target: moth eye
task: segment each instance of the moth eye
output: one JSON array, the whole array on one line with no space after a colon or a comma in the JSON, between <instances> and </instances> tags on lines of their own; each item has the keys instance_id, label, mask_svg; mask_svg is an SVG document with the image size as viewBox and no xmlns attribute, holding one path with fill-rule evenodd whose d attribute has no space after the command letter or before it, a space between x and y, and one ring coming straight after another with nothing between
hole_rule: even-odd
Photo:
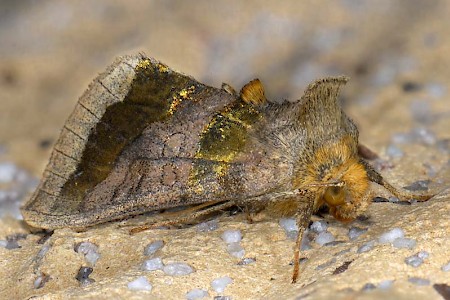
<instances>
[{"instance_id":1,"label":"moth eye","mask_svg":"<svg viewBox=\"0 0 450 300\"><path fill-rule=\"evenodd\" d=\"M338 186L334 186L326 189L324 196L324 201L325 199L326 203L332 206L336 206L341 205L345 203L345 192L343 188Z\"/></svg>"}]
</instances>

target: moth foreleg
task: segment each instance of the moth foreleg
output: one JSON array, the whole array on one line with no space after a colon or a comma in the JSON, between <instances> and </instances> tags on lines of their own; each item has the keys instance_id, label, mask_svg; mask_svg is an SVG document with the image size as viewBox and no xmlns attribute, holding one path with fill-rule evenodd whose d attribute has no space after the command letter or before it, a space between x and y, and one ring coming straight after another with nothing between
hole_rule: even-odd
<instances>
[{"instance_id":1,"label":"moth foreleg","mask_svg":"<svg viewBox=\"0 0 450 300\"><path fill-rule=\"evenodd\" d=\"M305 231L308 225L314 209L314 195L306 190L292 190L294 191L285 192L271 193L248 199L247 198L243 204L252 207L252 204L267 206L270 215L279 216L286 216L291 212L297 217L297 225L299 229L294 251L294 268L292 278L292 283L296 283L299 273L299 262L301 242Z\"/></svg>"},{"instance_id":2,"label":"moth foreleg","mask_svg":"<svg viewBox=\"0 0 450 300\"><path fill-rule=\"evenodd\" d=\"M305 231L309 223L311 217L313 213L314 201L313 199L306 198L307 201L301 201L296 214L297 220L297 225L299 229L296 241L294 252L294 261L293 259L294 267L292 277L292 283L296 283L299 273L299 267L300 251L302 239Z\"/></svg>"},{"instance_id":3,"label":"moth foreleg","mask_svg":"<svg viewBox=\"0 0 450 300\"><path fill-rule=\"evenodd\" d=\"M234 201L228 201L224 202L220 201L212 201L203 203L181 211L177 211L176 213L167 213L165 220L156 221L153 223L135 227L129 230L129 234L134 234L150 229L166 226L181 224L185 224L194 220L208 215L215 212L226 209L235 205Z\"/></svg>"}]
</instances>

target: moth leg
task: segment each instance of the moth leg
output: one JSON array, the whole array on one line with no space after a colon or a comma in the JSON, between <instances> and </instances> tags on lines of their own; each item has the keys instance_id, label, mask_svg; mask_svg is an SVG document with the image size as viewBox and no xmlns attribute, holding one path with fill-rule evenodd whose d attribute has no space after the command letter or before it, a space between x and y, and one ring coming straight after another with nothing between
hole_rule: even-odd
<instances>
[{"instance_id":1,"label":"moth leg","mask_svg":"<svg viewBox=\"0 0 450 300\"><path fill-rule=\"evenodd\" d=\"M292 284L297 281L299 273L299 263L301 243L305 229L308 225L314 209L314 195L310 194L307 190L297 190L289 192L284 192L261 195L250 199L246 199L244 203L248 205L254 204L259 205L263 203L269 204L273 202L289 203L287 202L295 203L296 209L295 214L297 217L297 225L299 229L294 251L294 268L292 278Z\"/></svg>"},{"instance_id":2,"label":"moth leg","mask_svg":"<svg viewBox=\"0 0 450 300\"><path fill-rule=\"evenodd\" d=\"M226 91L229 94L237 98L238 96L238 95L234 88L230 86L230 85L226 83L222 83L222 90Z\"/></svg>"},{"instance_id":3,"label":"moth leg","mask_svg":"<svg viewBox=\"0 0 450 300\"><path fill-rule=\"evenodd\" d=\"M435 195L425 193L415 192L417 193L412 192L399 188L395 187L385 180L370 164L363 160L361 160L364 165L370 180L371 181L378 184L382 186L401 201L404 202L408 202L413 199L422 202L428 200Z\"/></svg>"},{"instance_id":4,"label":"moth leg","mask_svg":"<svg viewBox=\"0 0 450 300\"><path fill-rule=\"evenodd\" d=\"M294 267L292 277L292 283L296 283L299 273L299 269L300 249L302 240L305 230L309 223L311 217L313 213L313 209L314 203L313 199L306 198L307 201L301 202L297 211L297 225L299 230L296 241L294 252Z\"/></svg>"},{"instance_id":5,"label":"moth leg","mask_svg":"<svg viewBox=\"0 0 450 300\"><path fill-rule=\"evenodd\" d=\"M246 218L248 223L251 224L255 221L253 221L253 216L252 211L251 213L248 205L245 205L244 209L245 215L246 213Z\"/></svg>"},{"instance_id":6,"label":"moth leg","mask_svg":"<svg viewBox=\"0 0 450 300\"><path fill-rule=\"evenodd\" d=\"M429 200L429 199L434 196L429 194L423 193L416 193L401 189L395 187L383 179L381 185L401 201L405 201L406 202L413 199L422 202Z\"/></svg>"},{"instance_id":7,"label":"moth leg","mask_svg":"<svg viewBox=\"0 0 450 300\"><path fill-rule=\"evenodd\" d=\"M363 158L369 160L373 160L379 158L378 154L363 144L358 144L358 149L357 147L358 153L358 155Z\"/></svg>"},{"instance_id":8,"label":"moth leg","mask_svg":"<svg viewBox=\"0 0 450 300\"><path fill-rule=\"evenodd\" d=\"M188 223L188 222L215 212L226 209L236 204L232 201L227 201L216 205L215 203L220 203L218 202L213 201L201 204L186 210L180 211L184 214L180 216L174 216L176 217L169 220L165 220L157 221L151 224L144 225L133 228L129 230L129 234L135 234L146 230L164 226ZM194 211L191 213L186 213L190 211Z\"/></svg>"}]
</instances>

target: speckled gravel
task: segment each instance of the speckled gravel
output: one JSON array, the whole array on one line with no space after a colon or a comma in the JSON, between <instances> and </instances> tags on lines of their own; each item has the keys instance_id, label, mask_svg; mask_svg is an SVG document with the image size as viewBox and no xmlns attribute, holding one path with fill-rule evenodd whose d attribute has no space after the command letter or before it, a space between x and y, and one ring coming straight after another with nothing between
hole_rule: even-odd
<instances>
[{"instance_id":1,"label":"speckled gravel","mask_svg":"<svg viewBox=\"0 0 450 300\"><path fill-rule=\"evenodd\" d=\"M204 298L209 297L209 293L205 290L201 289L194 289L190 291L186 294L186 299L189 300L193 300L200 299Z\"/></svg>"},{"instance_id":2,"label":"speckled gravel","mask_svg":"<svg viewBox=\"0 0 450 300\"><path fill-rule=\"evenodd\" d=\"M183 263L172 263L165 265L163 268L164 273L171 276L183 276L188 275L194 272L193 268L187 264Z\"/></svg>"},{"instance_id":3,"label":"speckled gravel","mask_svg":"<svg viewBox=\"0 0 450 300\"><path fill-rule=\"evenodd\" d=\"M201 223L196 226L198 232L210 232L215 230L219 228L219 224L217 220L215 219L209 221Z\"/></svg>"},{"instance_id":4,"label":"speckled gravel","mask_svg":"<svg viewBox=\"0 0 450 300\"><path fill-rule=\"evenodd\" d=\"M148 271L162 270L164 266L163 262L162 262L161 258L157 257L144 261L144 262L141 266L141 270Z\"/></svg>"},{"instance_id":5,"label":"speckled gravel","mask_svg":"<svg viewBox=\"0 0 450 300\"><path fill-rule=\"evenodd\" d=\"M310 229L312 231L319 234L326 231L328 227L328 223L326 221L322 220L318 221L316 221L311 224Z\"/></svg>"},{"instance_id":6,"label":"speckled gravel","mask_svg":"<svg viewBox=\"0 0 450 300\"><path fill-rule=\"evenodd\" d=\"M136 279L132 281L127 284L128 289L134 291L150 291L152 290L152 286L149 282L146 277L142 276L141 276Z\"/></svg>"},{"instance_id":7,"label":"speckled gravel","mask_svg":"<svg viewBox=\"0 0 450 300\"><path fill-rule=\"evenodd\" d=\"M144 255L149 256L153 255L155 253L164 246L164 241L160 240L156 240L147 245L144 249Z\"/></svg>"},{"instance_id":8,"label":"speckled gravel","mask_svg":"<svg viewBox=\"0 0 450 300\"><path fill-rule=\"evenodd\" d=\"M242 235L240 230L227 230L223 232L222 236L221 236L225 243L229 244L234 243L239 243L242 239Z\"/></svg>"},{"instance_id":9,"label":"speckled gravel","mask_svg":"<svg viewBox=\"0 0 450 300\"><path fill-rule=\"evenodd\" d=\"M412 277L408 279L408 281L416 285L423 286L430 285L430 280L422 278L416 277Z\"/></svg>"},{"instance_id":10,"label":"speckled gravel","mask_svg":"<svg viewBox=\"0 0 450 300\"><path fill-rule=\"evenodd\" d=\"M428 258L429 254L425 251L420 251L422 252L419 252L414 255L405 258L405 263L413 267L419 267L424 261L424 259Z\"/></svg>"},{"instance_id":11,"label":"speckled gravel","mask_svg":"<svg viewBox=\"0 0 450 300\"><path fill-rule=\"evenodd\" d=\"M75 250L76 252L84 255L86 261L94 267L99 258L100 260L100 254L98 251L98 246L90 242L81 242L75 246Z\"/></svg>"},{"instance_id":12,"label":"speckled gravel","mask_svg":"<svg viewBox=\"0 0 450 300\"><path fill-rule=\"evenodd\" d=\"M412 249L416 246L416 242L414 239L406 238L398 238L393 241L392 245L397 248L403 248Z\"/></svg>"},{"instance_id":13,"label":"speckled gravel","mask_svg":"<svg viewBox=\"0 0 450 300\"><path fill-rule=\"evenodd\" d=\"M226 287L233 282L232 278L228 277L229 276L226 276L222 277L215 279L211 282L211 286L215 292L216 291L218 293L223 293Z\"/></svg>"},{"instance_id":14,"label":"speckled gravel","mask_svg":"<svg viewBox=\"0 0 450 300\"><path fill-rule=\"evenodd\" d=\"M370 240L372 241L369 241L360 246L357 250L357 253L362 253L367 252L373 249L375 245L375 240Z\"/></svg>"},{"instance_id":15,"label":"speckled gravel","mask_svg":"<svg viewBox=\"0 0 450 300\"><path fill-rule=\"evenodd\" d=\"M348 236L350 240L355 240L360 236L367 232L368 229L365 229L357 227L352 227L349 229Z\"/></svg>"}]
</instances>

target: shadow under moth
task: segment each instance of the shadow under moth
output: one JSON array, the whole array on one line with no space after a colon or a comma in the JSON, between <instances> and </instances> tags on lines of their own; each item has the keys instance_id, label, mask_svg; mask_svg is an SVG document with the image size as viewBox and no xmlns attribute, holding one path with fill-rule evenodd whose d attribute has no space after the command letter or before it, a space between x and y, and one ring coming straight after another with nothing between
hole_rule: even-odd
<instances>
[{"instance_id":1,"label":"shadow under moth","mask_svg":"<svg viewBox=\"0 0 450 300\"><path fill-rule=\"evenodd\" d=\"M393 187L358 154L358 129L337 103L340 88L348 81L346 77L331 77L318 80L308 86L303 96L298 101L277 103L266 99L261 82L257 79L249 82L238 93L225 83L220 89L203 85L191 77L174 71L162 63L142 55L120 57L91 83L63 127L37 190L21 209L26 223L35 228L52 229L67 227L79 229L148 212L183 206L195 207L166 222L172 224L187 221L234 206L244 207L249 213L264 209L276 216L296 216L299 229L294 252L294 269L291 281L296 282L299 272L299 255L301 239L313 213L325 204L336 219L344 222L351 221L366 210L374 195L370 182L377 183L402 200L415 199L421 201L429 199L429 195L412 193Z\"/></svg>"}]
</instances>

